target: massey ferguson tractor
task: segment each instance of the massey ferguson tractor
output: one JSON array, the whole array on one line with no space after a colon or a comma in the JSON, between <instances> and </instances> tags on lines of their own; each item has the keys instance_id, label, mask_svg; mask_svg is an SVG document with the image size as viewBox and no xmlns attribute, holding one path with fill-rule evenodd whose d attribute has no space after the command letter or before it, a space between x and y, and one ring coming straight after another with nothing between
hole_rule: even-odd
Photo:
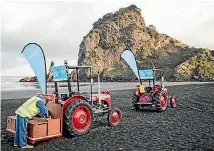
<instances>
[{"instance_id":1,"label":"massey ferguson tractor","mask_svg":"<svg viewBox=\"0 0 214 151\"><path fill-rule=\"evenodd\" d=\"M163 73L161 69L157 69L155 68L138 70L136 63L135 58L133 54L130 50L126 50L122 53L121 57L126 61L140 81L140 85L137 86L132 98L132 102L133 106L136 110L145 109L154 109L158 111L163 111L169 106L173 108L175 108L177 104L177 98L174 96L170 96L167 89L164 85L164 78ZM157 72L159 72L159 74L160 84L156 84L156 78ZM149 81L149 86L147 87L144 86L143 81ZM151 86L151 79L153 83Z\"/></svg>"},{"instance_id":2,"label":"massey ferguson tractor","mask_svg":"<svg viewBox=\"0 0 214 151\"><path fill-rule=\"evenodd\" d=\"M47 76L46 74L45 59L44 54L40 46L34 43L29 43L31 44L26 45L23 51L24 55L28 60L37 76L40 86L43 91L42 95L45 97L48 102L46 106L48 109L50 114L50 118L45 118L35 117L29 121L28 126L28 142L33 144L39 141L63 136L63 134L67 134L71 136L78 136L83 135L89 132L92 127L94 120L100 116L107 115L108 126L117 126L120 122L122 117L121 112L118 108L112 108L112 102L111 97L109 91L100 91L100 86L99 75L98 78L98 82L99 90L98 94L94 94L92 90L93 84L93 80L92 78L89 85L90 87L90 92L80 92L79 75L79 70L87 69L91 73L91 66L69 66L66 60L63 65L59 66L53 66L52 69L53 79L55 87L55 91L51 94L47 94L47 81L44 82ZM9 135L14 135L15 131L16 116L7 116L7 128L6 130ZM77 91L72 91L73 87L71 83L70 70L76 70L77 78ZM59 88L60 82L67 82L68 93L60 93ZM33 64L34 61L37 64Z\"/></svg>"},{"instance_id":3,"label":"massey ferguson tractor","mask_svg":"<svg viewBox=\"0 0 214 151\"><path fill-rule=\"evenodd\" d=\"M140 78L140 85L138 85L133 95L132 100L133 107L137 110L139 109L143 109L148 107L151 108L151 107L156 109L159 111L164 111L167 107L168 102L170 106L170 107L175 108L176 106L177 98L174 96L169 96L167 88L164 85L164 78L161 69L157 69L153 68L151 69L139 70ZM160 78L161 78L160 82L161 83L156 85L156 75L155 75L158 70L160 73ZM142 84L142 80L149 80L149 85L150 86L146 87ZM153 82L153 84L150 83L151 79Z\"/></svg>"}]
</instances>

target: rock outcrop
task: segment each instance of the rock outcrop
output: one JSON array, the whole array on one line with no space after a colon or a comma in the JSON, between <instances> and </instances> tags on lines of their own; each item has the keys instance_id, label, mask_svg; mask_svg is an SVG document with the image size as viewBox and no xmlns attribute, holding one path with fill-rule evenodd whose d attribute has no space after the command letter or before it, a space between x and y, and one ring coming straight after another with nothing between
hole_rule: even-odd
<instances>
[{"instance_id":1,"label":"rock outcrop","mask_svg":"<svg viewBox=\"0 0 214 151\"><path fill-rule=\"evenodd\" d=\"M38 80L36 76L32 77L24 77L22 80L21 78L19 82L38 82Z\"/></svg>"},{"instance_id":2,"label":"rock outcrop","mask_svg":"<svg viewBox=\"0 0 214 151\"><path fill-rule=\"evenodd\" d=\"M24 77L22 80L21 78L19 82L38 82L38 80L36 76L32 77ZM52 76L51 67L54 66L54 62L52 60L47 74L47 81L50 82L51 82L53 77Z\"/></svg>"},{"instance_id":3,"label":"rock outcrop","mask_svg":"<svg viewBox=\"0 0 214 151\"><path fill-rule=\"evenodd\" d=\"M146 27L144 18L141 14L141 10L134 5L120 9L114 13L109 13L103 16L103 17L93 24L93 28L89 32L83 39L80 45L78 58L78 65L91 65L93 68L92 74L95 76L100 73L102 81L132 81L136 78L130 69L120 57L121 53L126 49L131 49L135 55L139 68L150 68L154 66L157 68L162 68L165 72L165 78L169 80L190 80L194 74L201 74L202 70L198 72L195 71L197 67L195 66L189 67L190 58L197 56L206 49L202 49L190 48L185 44L165 34L159 33L154 25L150 25ZM214 66L213 62L208 59L209 65ZM214 72L206 73L211 76ZM82 79L89 73L85 72L84 76ZM211 54L211 50L207 50Z\"/></svg>"},{"instance_id":4,"label":"rock outcrop","mask_svg":"<svg viewBox=\"0 0 214 151\"><path fill-rule=\"evenodd\" d=\"M96 82L98 73L101 77L101 81L132 81L136 80L136 77L120 56L125 49L130 49L135 54L138 67L141 68L150 68L154 67L163 69L165 78L166 80L170 81L174 80L179 81L198 79L195 77L203 77L207 79L212 79L214 76L214 51L200 48L191 48L187 45L165 34L159 33L154 25L150 25L147 27L144 19L139 8L135 4L128 7L119 9L119 10L113 13L109 13L105 15L93 24L93 27L86 36L84 36L79 46L78 65L88 65L92 66L92 77ZM81 81L89 81L89 71L84 70L79 73ZM71 75L72 81L77 81L75 70ZM48 81L52 81L52 74L49 68L48 78L47 76ZM33 81L38 79L32 78L25 78L20 81ZM54 65L53 61L50 66Z\"/></svg>"},{"instance_id":5,"label":"rock outcrop","mask_svg":"<svg viewBox=\"0 0 214 151\"><path fill-rule=\"evenodd\" d=\"M174 76L175 76L177 80L182 81L182 80L195 79L195 80L200 79L204 81L208 81L213 80L214 76L214 52L207 49L202 49L197 53L198 54L191 57L182 63L177 66L176 67L174 71Z\"/></svg>"},{"instance_id":6,"label":"rock outcrop","mask_svg":"<svg viewBox=\"0 0 214 151\"><path fill-rule=\"evenodd\" d=\"M52 60L51 62L47 76L47 80L48 82L52 81L53 77L51 70L51 66L52 68L54 66L54 62Z\"/></svg>"}]
</instances>

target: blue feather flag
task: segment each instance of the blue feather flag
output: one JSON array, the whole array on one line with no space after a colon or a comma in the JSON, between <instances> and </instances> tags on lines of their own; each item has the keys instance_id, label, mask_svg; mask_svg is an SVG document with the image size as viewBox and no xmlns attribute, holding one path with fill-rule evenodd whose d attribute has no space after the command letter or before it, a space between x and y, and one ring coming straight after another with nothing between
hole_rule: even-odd
<instances>
[{"instance_id":1,"label":"blue feather flag","mask_svg":"<svg viewBox=\"0 0 214 151\"><path fill-rule=\"evenodd\" d=\"M138 79L141 79L139 78L139 74L138 67L137 66L135 57L132 51L128 50L125 50L121 55L121 56L126 62L132 70Z\"/></svg>"},{"instance_id":2,"label":"blue feather flag","mask_svg":"<svg viewBox=\"0 0 214 151\"><path fill-rule=\"evenodd\" d=\"M36 75L41 89L43 93L43 94L47 94L47 82L46 77L47 79L46 73L47 75L46 68L46 62L44 53L42 49L38 44L34 43L28 43L24 48L22 52L25 57L28 61L35 74Z\"/></svg>"}]
</instances>

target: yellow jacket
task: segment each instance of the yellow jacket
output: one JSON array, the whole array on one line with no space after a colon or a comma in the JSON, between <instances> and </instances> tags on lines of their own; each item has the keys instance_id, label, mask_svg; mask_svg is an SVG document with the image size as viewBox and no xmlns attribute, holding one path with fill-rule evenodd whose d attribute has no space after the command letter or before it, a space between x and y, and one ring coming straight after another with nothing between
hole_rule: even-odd
<instances>
[{"instance_id":1,"label":"yellow jacket","mask_svg":"<svg viewBox=\"0 0 214 151\"><path fill-rule=\"evenodd\" d=\"M26 117L30 119L31 119L40 112L40 110L37 106L36 103L40 100L42 99L40 98L35 96L33 97L32 97L29 99L21 106L15 111L16 114L22 117Z\"/></svg>"}]
</instances>

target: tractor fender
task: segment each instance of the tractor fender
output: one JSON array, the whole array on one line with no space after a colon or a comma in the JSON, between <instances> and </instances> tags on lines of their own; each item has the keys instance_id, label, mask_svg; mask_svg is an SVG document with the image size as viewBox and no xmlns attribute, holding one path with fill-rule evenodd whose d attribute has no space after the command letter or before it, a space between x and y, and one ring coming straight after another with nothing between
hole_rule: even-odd
<instances>
[{"instance_id":1,"label":"tractor fender","mask_svg":"<svg viewBox=\"0 0 214 151\"><path fill-rule=\"evenodd\" d=\"M138 86L135 91L135 93L139 98L140 94L141 96L140 89Z\"/></svg>"},{"instance_id":2,"label":"tractor fender","mask_svg":"<svg viewBox=\"0 0 214 151\"><path fill-rule=\"evenodd\" d=\"M168 89L166 88L164 88L165 93L168 97Z\"/></svg>"},{"instance_id":3,"label":"tractor fender","mask_svg":"<svg viewBox=\"0 0 214 151\"><path fill-rule=\"evenodd\" d=\"M77 96L79 95L71 97L65 102L65 105L64 103L62 107L64 112L65 108L66 109L69 104L76 100L83 100L88 101L82 96Z\"/></svg>"}]
</instances>

